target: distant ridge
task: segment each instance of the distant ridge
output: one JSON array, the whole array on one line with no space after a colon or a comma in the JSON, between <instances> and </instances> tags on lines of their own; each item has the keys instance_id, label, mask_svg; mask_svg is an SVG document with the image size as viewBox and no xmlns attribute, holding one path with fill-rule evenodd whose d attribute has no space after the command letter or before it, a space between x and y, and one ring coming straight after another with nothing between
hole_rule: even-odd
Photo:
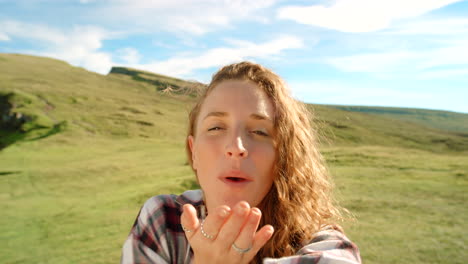
<instances>
[{"instance_id":1,"label":"distant ridge","mask_svg":"<svg viewBox=\"0 0 468 264\"><path fill-rule=\"evenodd\" d=\"M187 81L180 79L163 75L145 71L124 67L112 67L111 72L110 70L109 75L118 74L130 76L133 80L147 83L155 86L157 91L164 93L175 94L182 94L186 95L195 96L199 93L200 89L204 88L206 85L198 82L192 81Z\"/></svg>"},{"instance_id":2,"label":"distant ridge","mask_svg":"<svg viewBox=\"0 0 468 264\"><path fill-rule=\"evenodd\" d=\"M406 121L417 123L426 126L448 131L459 132L468 134L468 114L450 111L436 110L427 109L407 108L388 107L366 106L357 106L335 105L326 105L334 108L352 112L359 112L380 115Z\"/></svg>"}]
</instances>

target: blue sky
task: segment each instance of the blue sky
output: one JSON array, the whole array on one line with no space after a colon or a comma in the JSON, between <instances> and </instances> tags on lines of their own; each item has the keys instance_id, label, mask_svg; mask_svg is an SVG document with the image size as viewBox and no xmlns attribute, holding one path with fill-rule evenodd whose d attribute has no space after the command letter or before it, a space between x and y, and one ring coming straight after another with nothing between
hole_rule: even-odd
<instances>
[{"instance_id":1,"label":"blue sky","mask_svg":"<svg viewBox=\"0 0 468 264\"><path fill-rule=\"evenodd\" d=\"M251 60L271 68L285 79L296 98L309 103L409 107L447 110L468 113L468 1L446 0L323 0L299 1L269 0L246 1L208 0L152 0L78 0L74 1L46 0L0 0L0 52L30 54L57 58L105 75L115 65L131 67L207 83L220 66L242 60Z\"/></svg>"}]
</instances>

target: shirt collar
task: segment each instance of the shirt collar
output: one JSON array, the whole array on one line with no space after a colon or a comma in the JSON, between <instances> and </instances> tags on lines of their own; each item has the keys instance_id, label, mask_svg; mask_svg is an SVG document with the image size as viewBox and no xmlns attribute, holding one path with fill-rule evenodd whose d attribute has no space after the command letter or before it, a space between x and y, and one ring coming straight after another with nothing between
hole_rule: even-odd
<instances>
[{"instance_id":1,"label":"shirt collar","mask_svg":"<svg viewBox=\"0 0 468 264\"><path fill-rule=\"evenodd\" d=\"M195 205L199 205L203 203L203 194L202 190L198 189L199 190L190 190L186 191L177 197L176 200L178 204L183 205L187 203L189 203L195 206Z\"/></svg>"},{"instance_id":2,"label":"shirt collar","mask_svg":"<svg viewBox=\"0 0 468 264\"><path fill-rule=\"evenodd\" d=\"M199 217L204 218L206 213L205 212L205 207L203 199L203 194L202 190L198 189L199 190L190 190L186 191L180 195L175 199L176 203L180 205L180 210L182 210L183 205L188 203L193 205L197 210Z\"/></svg>"}]
</instances>

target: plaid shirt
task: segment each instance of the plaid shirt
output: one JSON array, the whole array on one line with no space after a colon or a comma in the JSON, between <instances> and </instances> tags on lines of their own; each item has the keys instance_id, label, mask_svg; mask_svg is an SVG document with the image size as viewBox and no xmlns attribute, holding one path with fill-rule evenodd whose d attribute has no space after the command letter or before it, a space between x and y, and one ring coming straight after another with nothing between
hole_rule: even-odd
<instances>
[{"instance_id":1,"label":"plaid shirt","mask_svg":"<svg viewBox=\"0 0 468 264\"><path fill-rule=\"evenodd\" d=\"M150 198L142 207L128 237L123 246L121 263L127 264L142 263L173 264L192 263L193 253L182 229L180 222L180 217L182 213L182 206L187 203L192 204L197 209L200 218L204 218L204 207L201 190L185 191L182 195L161 195ZM277 259L268 258L264 259L263 264L302 264L306 263L323 264L352 264L361 263L358 247L353 243L342 233L330 228L318 232L310 242L298 251L296 255Z\"/></svg>"}]
</instances>

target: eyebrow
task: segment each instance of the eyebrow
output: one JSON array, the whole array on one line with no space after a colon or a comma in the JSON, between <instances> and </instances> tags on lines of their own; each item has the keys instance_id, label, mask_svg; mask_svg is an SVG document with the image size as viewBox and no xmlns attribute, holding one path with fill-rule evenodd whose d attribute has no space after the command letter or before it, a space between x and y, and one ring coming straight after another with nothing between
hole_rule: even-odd
<instances>
[{"instance_id":1,"label":"eyebrow","mask_svg":"<svg viewBox=\"0 0 468 264\"><path fill-rule=\"evenodd\" d=\"M205 116L203 120L207 119L209 117L223 117L227 116L227 113L225 112L211 112L209 113Z\"/></svg>"},{"instance_id":2,"label":"eyebrow","mask_svg":"<svg viewBox=\"0 0 468 264\"><path fill-rule=\"evenodd\" d=\"M215 112L211 112L206 115L203 120L207 119L209 117L224 117L228 116L228 113L226 112L213 111ZM271 122L273 122L271 118L267 116L260 114L258 114L254 113L250 115L250 118L257 120L263 120Z\"/></svg>"},{"instance_id":3,"label":"eyebrow","mask_svg":"<svg viewBox=\"0 0 468 264\"><path fill-rule=\"evenodd\" d=\"M266 121L273 122L271 118L267 116L259 114L252 114L249 116L253 119L258 120L264 120Z\"/></svg>"}]
</instances>

